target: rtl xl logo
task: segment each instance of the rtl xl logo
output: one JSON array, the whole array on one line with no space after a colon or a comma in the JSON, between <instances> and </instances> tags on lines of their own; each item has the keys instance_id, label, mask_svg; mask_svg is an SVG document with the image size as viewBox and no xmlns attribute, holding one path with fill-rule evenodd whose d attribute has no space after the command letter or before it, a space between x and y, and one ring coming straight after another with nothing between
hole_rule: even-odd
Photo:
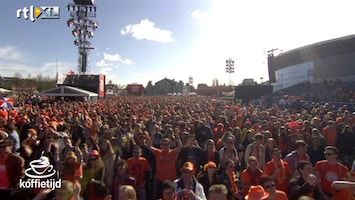
<instances>
[{"instance_id":1,"label":"rtl xl logo","mask_svg":"<svg viewBox=\"0 0 355 200\"><path fill-rule=\"evenodd\" d=\"M18 9L16 13L17 18L21 18L21 14L26 20L30 18L30 19L33 23L37 18L44 19L59 19L60 17L60 8L57 6L38 6L40 7L34 6L33 5L29 7L31 8L25 7L22 9Z\"/></svg>"}]
</instances>

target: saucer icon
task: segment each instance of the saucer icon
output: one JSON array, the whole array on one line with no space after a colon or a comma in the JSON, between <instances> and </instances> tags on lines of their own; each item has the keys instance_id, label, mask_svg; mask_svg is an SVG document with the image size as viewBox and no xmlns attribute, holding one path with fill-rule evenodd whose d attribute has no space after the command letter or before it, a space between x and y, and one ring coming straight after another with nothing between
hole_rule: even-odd
<instances>
[{"instance_id":1,"label":"saucer icon","mask_svg":"<svg viewBox=\"0 0 355 200\"><path fill-rule=\"evenodd\" d=\"M31 161L29 165L30 165L30 168L26 169L25 172L26 176L30 177L31 178L41 179L42 178L48 178L52 176L56 173L56 171L53 166L53 165L50 164L49 159L49 158L45 156L41 156L39 159Z\"/></svg>"}]
</instances>

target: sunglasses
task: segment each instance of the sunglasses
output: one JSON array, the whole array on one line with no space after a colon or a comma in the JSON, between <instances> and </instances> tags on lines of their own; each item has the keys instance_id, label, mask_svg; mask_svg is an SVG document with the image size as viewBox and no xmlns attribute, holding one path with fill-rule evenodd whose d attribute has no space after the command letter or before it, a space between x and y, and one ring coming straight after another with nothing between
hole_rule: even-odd
<instances>
[{"instance_id":1,"label":"sunglasses","mask_svg":"<svg viewBox=\"0 0 355 200\"><path fill-rule=\"evenodd\" d=\"M90 160L97 160L99 158L97 157L94 157L90 158Z\"/></svg>"},{"instance_id":2,"label":"sunglasses","mask_svg":"<svg viewBox=\"0 0 355 200\"><path fill-rule=\"evenodd\" d=\"M330 153L324 152L324 155L330 156L334 154L332 153Z\"/></svg>"},{"instance_id":3,"label":"sunglasses","mask_svg":"<svg viewBox=\"0 0 355 200\"><path fill-rule=\"evenodd\" d=\"M265 186L266 189L271 189L269 188L275 187L275 184L273 184Z\"/></svg>"}]
</instances>

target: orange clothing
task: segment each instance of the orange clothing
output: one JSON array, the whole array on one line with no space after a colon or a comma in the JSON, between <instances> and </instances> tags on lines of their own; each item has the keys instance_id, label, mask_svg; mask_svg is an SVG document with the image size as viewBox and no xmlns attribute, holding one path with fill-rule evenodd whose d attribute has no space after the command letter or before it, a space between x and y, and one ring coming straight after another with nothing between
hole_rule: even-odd
<instances>
[{"instance_id":1,"label":"orange clothing","mask_svg":"<svg viewBox=\"0 0 355 200\"><path fill-rule=\"evenodd\" d=\"M322 133L326 140L326 145L329 145L334 146L337 138L337 130L334 128L325 127L324 129L323 127Z\"/></svg>"},{"instance_id":2,"label":"orange clothing","mask_svg":"<svg viewBox=\"0 0 355 200\"><path fill-rule=\"evenodd\" d=\"M323 161L318 161L315 165L315 170L319 172L320 176L320 183L322 188L324 192L331 193L333 191L331 186L332 182L337 180L341 180L346 177L346 175L349 171L349 169L345 166L340 163L336 163L335 165L331 165L325 160L321 160Z\"/></svg>"},{"instance_id":3,"label":"orange clothing","mask_svg":"<svg viewBox=\"0 0 355 200\"><path fill-rule=\"evenodd\" d=\"M241 174L240 179L242 182L244 186L260 185L260 178L263 173L263 171L259 169L255 169L258 171L254 173L257 174L259 173L261 175L259 175L253 180L248 170L246 169L244 170L243 170ZM244 187L243 190L243 194L244 196L248 194L249 188L250 187Z\"/></svg>"},{"instance_id":4,"label":"orange clothing","mask_svg":"<svg viewBox=\"0 0 355 200\"><path fill-rule=\"evenodd\" d=\"M291 168L288 163L282 160L280 161L282 162L281 166L276 166L272 159L271 161L270 160L266 165L264 171L267 175L274 177L275 180L276 189L279 190L286 192L288 192L288 184L290 179L293 175L293 172ZM278 176L279 177L275 177L273 175L276 170L276 169L280 169L281 171Z\"/></svg>"},{"instance_id":5,"label":"orange clothing","mask_svg":"<svg viewBox=\"0 0 355 200\"><path fill-rule=\"evenodd\" d=\"M156 173L155 177L159 180L161 181L168 180L173 180L177 178L176 167L177 163L176 165L177 155L178 155L177 150L169 150L169 152L165 153L162 150L158 149L154 149L154 153L156 158Z\"/></svg>"},{"instance_id":6,"label":"orange clothing","mask_svg":"<svg viewBox=\"0 0 355 200\"><path fill-rule=\"evenodd\" d=\"M73 171L69 169L64 168L63 173L63 180L68 180L74 183L78 183L80 178L83 176L83 172L82 165L81 163L77 163L74 168L75 168L74 171Z\"/></svg>"},{"instance_id":7,"label":"orange clothing","mask_svg":"<svg viewBox=\"0 0 355 200\"><path fill-rule=\"evenodd\" d=\"M344 189L342 189L338 191L333 191L333 199L336 200L355 200L355 198L352 193L350 189L346 188Z\"/></svg>"},{"instance_id":8,"label":"orange clothing","mask_svg":"<svg viewBox=\"0 0 355 200\"><path fill-rule=\"evenodd\" d=\"M288 200L288 198L285 192L278 190L276 190L276 193L275 198L269 198L269 200Z\"/></svg>"},{"instance_id":9,"label":"orange clothing","mask_svg":"<svg viewBox=\"0 0 355 200\"><path fill-rule=\"evenodd\" d=\"M137 159L133 157L127 160L127 169L129 174L135 178L137 187L144 187L145 185L146 177L145 175L149 170L150 169L149 164L146 158L142 157L140 157Z\"/></svg>"}]
</instances>

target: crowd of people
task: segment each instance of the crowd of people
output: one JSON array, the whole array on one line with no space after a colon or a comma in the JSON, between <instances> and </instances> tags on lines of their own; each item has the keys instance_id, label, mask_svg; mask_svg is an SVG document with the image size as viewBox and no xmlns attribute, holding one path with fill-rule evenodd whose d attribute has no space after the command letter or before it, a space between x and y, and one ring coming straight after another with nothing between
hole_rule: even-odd
<instances>
[{"instance_id":1,"label":"crowd of people","mask_svg":"<svg viewBox=\"0 0 355 200\"><path fill-rule=\"evenodd\" d=\"M221 200L225 199L248 200L268 199L277 200L319 199L323 200L354 199L355 191L355 168L352 164L354 160L355 128L355 115L346 105L337 107L315 102L304 106L290 106L283 101L275 101L267 106L261 102L256 102L240 105L231 101L202 97L116 97L97 102L38 101L34 103L25 99L17 100L18 108L1 108L0 116L0 199L45 199L126 200L130 199L149 200L191 200L200 199ZM62 181L61 187L55 190L43 188L21 188L19 182L28 179L26 172L33 169L32 161L46 156L50 163L54 165L57 173L49 178Z\"/></svg>"}]
</instances>

